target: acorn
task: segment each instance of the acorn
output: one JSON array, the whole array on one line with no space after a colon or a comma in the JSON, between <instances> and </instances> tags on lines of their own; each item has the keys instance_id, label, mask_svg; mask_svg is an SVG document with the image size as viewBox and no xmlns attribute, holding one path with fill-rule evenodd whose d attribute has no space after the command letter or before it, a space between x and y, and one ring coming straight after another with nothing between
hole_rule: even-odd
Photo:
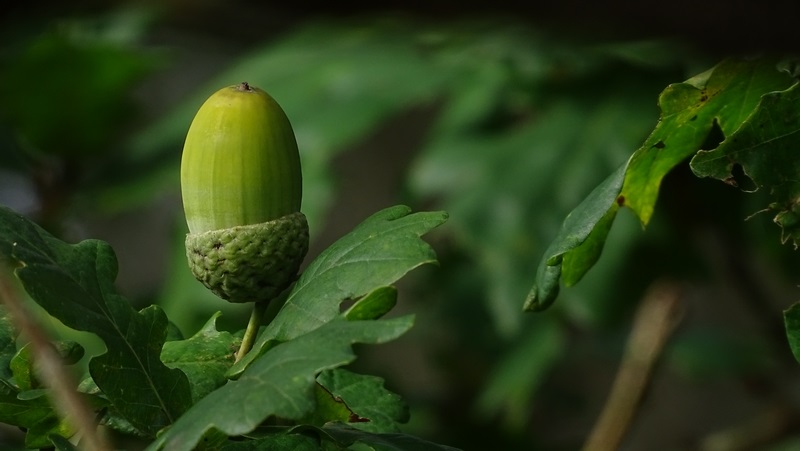
<instances>
[{"instance_id":1,"label":"acorn","mask_svg":"<svg viewBox=\"0 0 800 451\"><path fill-rule=\"evenodd\" d=\"M211 95L199 109L189 128L183 149L181 165L181 192L189 232L185 242L188 261L193 275L216 295L230 302L264 302L275 298L291 285L308 250L309 234L306 218L300 211L302 196L302 175L296 139L287 116L275 100L263 90L244 83L223 88Z\"/></svg>"}]
</instances>

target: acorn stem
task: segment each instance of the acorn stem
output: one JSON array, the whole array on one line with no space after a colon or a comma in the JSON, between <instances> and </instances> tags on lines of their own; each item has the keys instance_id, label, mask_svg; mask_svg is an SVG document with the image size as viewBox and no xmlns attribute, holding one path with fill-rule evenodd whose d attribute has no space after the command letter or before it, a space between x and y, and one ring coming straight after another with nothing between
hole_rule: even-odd
<instances>
[{"instance_id":1,"label":"acorn stem","mask_svg":"<svg viewBox=\"0 0 800 451\"><path fill-rule=\"evenodd\" d=\"M269 301L263 301L259 302L254 302L253 309L239 349L236 354L235 358L235 362L237 362L243 358L251 349L255 341L265 313L269 304Z\"/></svg>"}]
</instances>

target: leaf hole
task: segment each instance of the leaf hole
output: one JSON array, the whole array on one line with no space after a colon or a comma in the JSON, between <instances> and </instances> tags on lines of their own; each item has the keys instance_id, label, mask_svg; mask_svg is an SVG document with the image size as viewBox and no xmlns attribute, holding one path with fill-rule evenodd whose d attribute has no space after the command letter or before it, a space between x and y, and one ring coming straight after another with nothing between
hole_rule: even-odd
<instances>
[{"instance_id":1,"label":"leaf hole","mask_svg":"<svg viewBox=\"0 0 800 451\"><path fill-rule=\"evenodd\" d=\"M752 192L756 191L758 187L755 183L749 176L742 165L736 162L731 169L731 176L726 179L725 182L746 192Z\"/></svg>"},{"instance_id":2,"label":"leaf hole","mask_svg":"<svg viewBox=\"0 0 800 451\"><path fill-rule=\"evenodd\" d=\"M716 119L712 123L711 128L704 142L699 149L703 150L710 150L715 148L726 138Z\"/></svg>"},{"instance_id":3,"label":"leaf hole","mask_svg":"<svg viewBox=\"0 0 800 451\"><path fill-rule=\"evenodd\" d=\"M356 299L349 298L347 299L346 299L341 302L339 307L340 313L344 313L346 311L356 303Z\"/></svg>"}]
</instances>

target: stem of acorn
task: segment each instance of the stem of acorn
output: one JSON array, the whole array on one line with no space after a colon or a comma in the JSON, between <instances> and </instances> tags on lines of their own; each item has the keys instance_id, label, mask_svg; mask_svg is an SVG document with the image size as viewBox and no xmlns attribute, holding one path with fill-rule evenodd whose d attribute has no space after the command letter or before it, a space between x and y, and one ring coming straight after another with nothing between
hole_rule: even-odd
<instances>
[{"instance_id":1,"label":"stem of acorn","mask_svg":"<svg viewBox=\"0 0 800 451\"><path fill-rule=\"evenodd\" d=\"M241 345L235 356L235 362L240 361L251 349L255 341L265 313L270 302L268 301L263 301L259 302L255 302L251 314L248 324L243 337Z\"/></svg>"}]
</instances>

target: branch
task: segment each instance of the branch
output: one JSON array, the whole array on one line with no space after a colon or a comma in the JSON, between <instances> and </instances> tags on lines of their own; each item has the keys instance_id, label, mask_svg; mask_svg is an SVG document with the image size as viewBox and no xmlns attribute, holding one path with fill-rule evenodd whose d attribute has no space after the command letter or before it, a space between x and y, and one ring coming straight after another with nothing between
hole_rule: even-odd
<instances>
[{"instance_id":1,"label":"branch","mask_svg":"<svg viewBox=\"0 0 800 451\"><path fill-rule=\"evenodd\" d=\"M12 287L12 283L5 269L0 266L0 299L6 306L16 325L30 340L38 374L44 384L50 388L49 395L62 418L68 419L81 438L81 448L90 451L105 451L113 449L103 436L97 433L96 426L92 413L75 388L77 384L46 336L45 332L38 326L23 305L22 301Z\"/></svg>"},{"instance_id":2,"label":"branch","mask_svg":"<svg viewBox=\"0 0 800 451\"><path fill-rule=\"evenodd\" d=\"M682 288L672 282L659 282L652 285L637 311L622 361L607 401L583 449L585 451L598 451L617 450L631 423L641 402L645 390L651 381L653 370L669 337L680 321L683 311L681 299Z\"/></svg>"}]
</instances>

